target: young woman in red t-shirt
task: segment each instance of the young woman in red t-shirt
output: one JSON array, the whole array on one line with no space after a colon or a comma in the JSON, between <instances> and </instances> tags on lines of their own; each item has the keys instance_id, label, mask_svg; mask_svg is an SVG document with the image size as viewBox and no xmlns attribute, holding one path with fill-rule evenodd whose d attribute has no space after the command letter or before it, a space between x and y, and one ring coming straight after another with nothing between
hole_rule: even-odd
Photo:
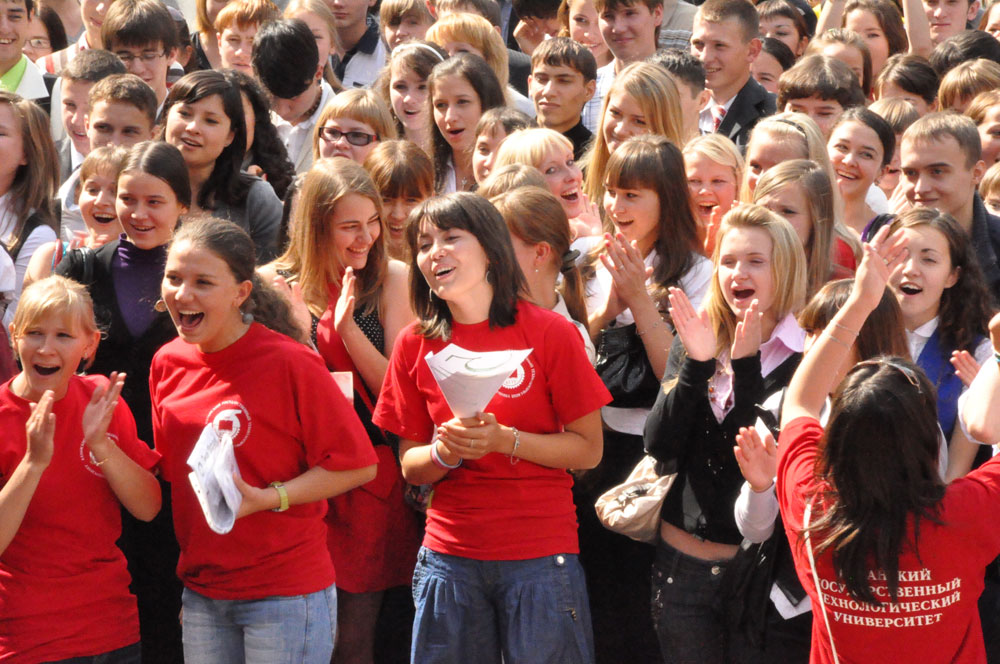
<instances>
[{"instance_id":1,"label":"young woman in red t-shirt","mask_svg":"<svg viewBox=\"0 0 1000 664\"><path fill-rule=\"evenodd\" d=\"M135 424L127 405L118 399L126 376L113 372L109 378L74 374L92 358L101 336L95 322L92 301L85 288L63 277L50 276L25 288L9 332L23 370L0 388L0 541L0 661L49 662L98 656L111 664L136 664L140 661L139 628L135 597L128 592L129 578L125 558L115 543L121 531L121 505L137 518L149 522L161 508L160 487L150 471L160 457L137 438Z\"/></svg>"},{"instance_id":2,"label":"young woman in red t-shirt","mask_svg":"<svg viewBox=\"0 0 1000 664\"><path fill-rule=\"evenodd\" d=\"M398 337L374 415L375 423L399 435L403 475L410 483L436 485L428 507L426 536L414 571L413 590L416 609L411 660L417 664L432 662L546 662L586 663L594 660L589 608L583 574L577 558L578 547L569 468L591 468L600 461L602 442L599 408L611 399L587 359L577 331L566 318L520 299L526 287L504 219L488 201L471 193L457 193L428 200L412 213L406 235L412 252L410 295L419 319ZM531 350L480 414L463 420L455 418L424 358L452 344L478 357L485 351Z\"/></svg>"},{"instance_id":3,"label":"young woman in red t-shirt","mask_svg":"<svg viewBox=\"0 0 1000 664\"><path fill-rule=\"evenodd\" d=\"M283 300L254 276L254 245L246 232L230 222L210 218L188 221L175 236L165 266L161 297L180 335L155 355L150 376L154 436L165 479L172 484L174 526L181 552L177 573L183 583L183 638L186 663L223 664L250 661L293 661L311 664L329 664L336 626L335 576L326 541L326 500L373 479L377 460L363 428L318 355L285 334L301 337ZM231 530L226 535L211 531L188 479L188 459L197 441L204 435L231 436L239 472L235 482L243 498Z\"/></svg>"}]
</instances>

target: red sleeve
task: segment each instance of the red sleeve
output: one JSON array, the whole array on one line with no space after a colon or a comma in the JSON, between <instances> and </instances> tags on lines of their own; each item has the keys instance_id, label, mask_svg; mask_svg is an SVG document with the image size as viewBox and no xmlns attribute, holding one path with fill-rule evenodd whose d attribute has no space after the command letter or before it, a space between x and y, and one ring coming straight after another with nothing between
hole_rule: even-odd
<instances>
[{"instance_id":1,"label":"red sleeve","mask_svg":"<svg viewBox=\"0 0 1000 664\"><path fill-rule=\"evenodd\" d=\"M128 406L123 399L119 398L109 429L109 434L114 434L117 438L116 443L121 450L141 467L146 470L152 470L159 463L161 455L138 438L134 418Z\"/></svg>"},{"instance_id":2,"label":"red sleeve","mask_svg":"<svg viewBox=\"0 0 1000 664\"><path fill-rule=\"evenodd\" d=\"M305 350L310 361L304 362L292 361L295 407L300 423L307 464L310 468L318 466L330 471L351 470L374 465L378 461L370 440L356 413L340 391L319 355Z\"/></svg>"},{"instance_id":3,"label":"red sleeve","mask_svg":"<svg viewBox=\"0 0 1000 664\"><path fill-rule=\"evenodd\" d=\"M995 527L994 515L1000 505L1000 456L994 456L977 469L954 481L948 487L945 501L949 513L954 511L955 516L949 519L949 514L942 515L946 522L960 522L970 518L978 522L971 525L967 540L970 550L976 542L982 547L981 551L984 556L984 564L995 558L1000 549L1000 528Z\"/></svg>"},{"instance_id":4,"label":"red sleeve","mask_svg":"<svg viewBox=\"0 0 1000 664\"><path fill-rule=\"evenodd\" d=\"M776 489L781 515L787 529L796 531L800 530L806 495L812 490L816 483L814 472L819 443L824 433L823 428L815 418L801 417L793 420L784 427L780 435L778 445L779 460L778 464Z\"/></svg>"},{"instance_id":5,"label":"red sleeve","mask_svg":"<svg viewBox=\"0 0 1000 664\"><path fill-rule=\"evenodd\" d=\"M553 407L563 424L572 422L610 403L611 396L587 357L583 344L579 343L579 332L567 319L560 317L552 321L546 333L544 361Z\"/></svg>"},{"instance_id":6,"label":"red sleeve","mask_svg":"<svg viewBox=\"0 0 1000 664\"><path fill-rule=\"evenodd\" d=\"M376 425L405 439L417 442L427 442L431 440L435 426L428 410L425 397L418 388L416 381L416 374L419 364L423 360L419 357L420 345L411 328L407 328L398 338L391 356L381 391L378 398L372 420Z\"/></svg>"},{"instance_id":7,"label":"red sleeve","mask_svg":"<svg viewBox=\"0 0 1000 664\"><path fill-rule=\"evenodd\" d=\"M160 462L164 459L165 442L162 428L160 408L160 400L157 391L160 381L160 369L161 363L158 359L159 352L154 357L151 366L149 376L149 388L151 403L151 420L153 436L153 446L160 456ZM166 481L172 481L165 463L160 463L160 470L163 477Z\"/></svg>"}]
</instances>

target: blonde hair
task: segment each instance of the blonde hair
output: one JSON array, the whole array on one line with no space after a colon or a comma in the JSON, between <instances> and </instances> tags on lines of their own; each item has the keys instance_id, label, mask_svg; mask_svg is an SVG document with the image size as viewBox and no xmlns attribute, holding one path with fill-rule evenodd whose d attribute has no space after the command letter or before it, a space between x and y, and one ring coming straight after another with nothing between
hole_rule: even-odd
<instances>
[{"instance_id":1,"label":"blonde hair","mask_svg":"<svg viewBox=\"0 0 1000 664\"><path fill-rule=\"evenodd\" d=\"M122 146L106 145L91 151L81 163L78 180L73 193L74 202L78 202L80 192L86 181L96 174L108 175L117 183L118 175L125 165L130 153L129 149Z\"/></svg>"},{"instance_id":2,"label":"blonde hair","mask_svg":"<svg viewBox=\"0 0 1000 664\"><path fill-rule=\"evenodd\" d=\"M343 48L336 25L335 18L329 5L325 0L291 0L284 10L283 16L290 19L295 18L297 14L308 12L316 15L326 26L330 41L339 53ZM321 60L326 59L324 67L324 78L336 92L343 89L339 81L336 77L330 64L329 59L320 54Z\"/></svg>"},{"instance_id":3,"label":"blonde hair","mask_svg":"<svg viewBox=\"0 0 1000 664\"><path fill-rule=\"evenodd\" d=\"M543 160L550 151L562 148L572 154L573 150L572 142L563 135L551 129L545 128L531 128L516 131L505 138L498 150L494 164L495 168L517 163L521 163L538 168Z\"/></svg>"},{"instance_id":4,"label":"blonde hair","mask_svg":"<svg viewBox=\"0 0 1000 664\"><path fill-rule=\"evenodd\" d=\"M780 322L787 314L796 312L804 305L806 286L806 260L802 246L793 228L785 219L761 206L750 204L741 204L728 212L723 218L713 256L713 272L709 287L709 293L704 306L717 339L717 356L730 348L734 337L737 319L724 297L718 274L721 249L725 236L736 229L756 228L765 231L772 239L771 275L775 291L771 309L774 313L773 319Z\"/></svg>"},{"instance_id":5,"label":"blonde hair","mask_svg":"<svg viewBox=\"0 0 1000 664\"><path fill-rule=\"evenodd\" d=\"M26 329L49 316L62 316L64 321L75 318L85 334L91 335L98 331L94 313L93 301L86 287L75 281L62 276L52 275L32 283L23 290L12 322L12 342L25 333Z\"/></svg>"},{"instance_id":6,"label":"blonde hair","mask_svg":"<svg viewBox=\"0 0 1000 664\"><path fill-rule=\"evenodd\" d=\"M512 189L529 186L535 186L547 189L548 185L544 177L536 167L525 164L517 163L499 167L494 166L489 176L477 188L476 193L488 199L492 198Z\"/></svg>"},{"instance_id":7,"label":"blonde hair","mask_svg":"<svg viewBox=\"0 0 1000 664\"><path fill-rule=\"evenodd\" d=\"M281 18L281 10L270 0L234 0L221 9L215 20L213 27L216 33L221 34L225 29L234 25L240 27L246 27L254 25L262 26L267 23Z\"/></svg>"},{"instance_id":8,"label":"blonde hair","mask_svg":"<svg viewBox=\"0 0 1000 664\"><path fill-rule=\"evenodd\" d=\"M987 112L992 109L1000 106L1000 90L992 89L977 94L963 114L971 119L977 126L985 122Z\"/></svg>"},{"instance_id":9,"label":"blonde hair","mask_svg":"<svg viewBox=\"0 0 1000 664\"><path fill-rule=\"evenodd\" d=\"M358 278L356 298L358 310L368 313L377 309L387 264L384 246L384 230L382 200L369 174L357 163L342 157L317 160L304 177L292 208L288 245L285 252L272 263L276 269L292 273L292 279L301 285L303 297L312 314L319 317L328 306L328 284L340 284L343 268L333 250L333 230L329 222L338 204L348 195L356 194L372 200L383 228L369 252L365 267L356 273Z\"/></svg>"},{"instance_id":10,"label":"blonde hair","mask_svg":"<svg viewBox=\"0 0 1000 664\"><path fill-rule=\"evenodd\" d=\"M695 155L702 156L718 164L732 169L737 187L744 181L745 160L736 145L728 138L722 134L712 133L694 137L685 144L682 151L682 155Z\"/></svg>"},{"instance_id":11,"label":"blonde hair","mask_svg":"<svg viewBox=\"0 0 1000 664\"><path fill-rule=\"evenodd\" d=\"M330 119L345 118L366 124L371 127L377 137L377 141L397 139L396 124L386 102L374 91L370 89L352 88L336 94L323 109L313 131L313 157L317 162L321 157L319 147L321 130Z\"/></svg>"},{"instance_id":12,"label":"blonde hair","mask_svg":"<svg viewBox=\"0 0 1000 664\"><path fill-rule=\"evenodd\" d=\"M682 145L683 124L677 87L670 75L660 66L645 62L638 62L630 65L618 74L602 102L598 126L590 149L582 161L586 164L584 186L584 191L590 199L600 205L604 194L605 171L610 154L603 130L608 104L613 94L621 90L632 97L642 109L650 133L661 135L678 147Z\"/></svg>"},{"instance_id":13,"label":"blonde hair","mask_svg":"<svg viewBox=\"0 0 1000 664\"><path fill-rule=\"evenodd\" d=\"M754 203L758 203L762 198L791 186L799 187L807 201L810 224L809 238L803 247L807 258L807 282L806 297L810 298L830 279L834 241L834 211L833 184L821 166L810 160L790 160L777 165L762 176L754 192Z\"/></svg>"},{"instance_id":14,"label":"blonde hair","mask_svg":"<svg viewBox=\"0 0 1000 664\"><path fill-rule=\"evenodd\" d=\"M980 93L989 90L1000 88L1000 64L982 58L963 62L952 69L942 77L938 92L939 109L948 110L952 108L963 100L971 100Z\"/></svg>"},{"instance_id":15,"label":"blonde hair","mask_svg":"<svg viewBox=\"0 0 1000 664\"><path fill-rule=\"evenodd\" d=\"M444 49L449 42L464 42L480 50L483 58L497 77L501 88L506 93L509 77L508 56L505 44L497 31L488 20L476 14L458 12L443 16L428 28L425 38Z\"/></svg>"},{"instance_id":16,"label":"blonde hair","mask_svg":"<svg viewBox=\"0 0 1000 664\"><path fill-rule=\"evenodd\" d=\"M1000 161L990 166L985 172L980 183L978 190L981 198L985 199L991 195L1000 194Z\"/></svg>"}]
</instances>

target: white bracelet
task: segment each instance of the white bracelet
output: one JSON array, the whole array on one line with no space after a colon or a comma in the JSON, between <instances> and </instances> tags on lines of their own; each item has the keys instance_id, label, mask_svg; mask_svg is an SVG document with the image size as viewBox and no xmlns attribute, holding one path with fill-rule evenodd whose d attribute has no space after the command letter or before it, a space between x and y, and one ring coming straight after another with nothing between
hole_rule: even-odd
<instances>
[{"instance_id":1,"label":"white bracelet","mask_svg":"<svg viewBox=\"0 0 1000 664\"><path fill-rule=\"evenodd\" d=\"M450 470L451 469L455 469L462 465L462 459L460 458L458 462L454 465L446 463L440 455L436 447L437 442L438 442L436 437L431 443L431 447L430 451L432 462L442 468Z\"/></svg>"},{"instance_id":2,"label":"white bracelet","mask_svg":"<svg viewBox=\"0 0 1000 664\"><path fill-rule=\"evenodd\" d=\"M520 433L516 427L510 427L513 432L514 436L514 442L510 456L510 461L511 465L517 464L520 460L515 455L521 443L520 438Z\"/></svg>"}]
</instances>

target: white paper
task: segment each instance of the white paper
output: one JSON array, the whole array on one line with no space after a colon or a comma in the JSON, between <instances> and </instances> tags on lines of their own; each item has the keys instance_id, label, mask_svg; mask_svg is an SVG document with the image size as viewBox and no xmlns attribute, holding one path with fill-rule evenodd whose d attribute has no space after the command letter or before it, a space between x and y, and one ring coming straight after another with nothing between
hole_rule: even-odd
<instances>
[{"instance_id":1,"label":"white paper","mask_svg":"<svg viewBox=\"0 0 1000 664\"><path fill-rule=\"evenodd\" d=\"M511 376L533 350L525 349L483 352L469 351L452 343L437 353L428 353L425 359L455 417L462 419L473 418L487 406L507 378Z\"/></svg>"},{"instance_id":2,"label":"white paper","mask_svg":"<svg viewBox=\"0 0 1000 664\"><path fill-rule=\"evenodd\" d=\"M330 373L333 377L335 382L343 394L350 404L353 404L354 400L353 375L352 371L334 371Z\"/></svg>"},{"instance_id":3,"label":"white paper","mask_svg":"<svg viewBox=\"0 0 1000 664\"><path fill-rule=\"evenodd\" d=\"M210 528L218 534L226 534L232 530L237 514L242 502L242 495L236 486L233 477L234 473L239 476L239 469L235 459L232 437L229 432L223 432L220 436L211 423L204 428L187 461L192 470L188 476Z\"/></svg>"}]
</instances>

